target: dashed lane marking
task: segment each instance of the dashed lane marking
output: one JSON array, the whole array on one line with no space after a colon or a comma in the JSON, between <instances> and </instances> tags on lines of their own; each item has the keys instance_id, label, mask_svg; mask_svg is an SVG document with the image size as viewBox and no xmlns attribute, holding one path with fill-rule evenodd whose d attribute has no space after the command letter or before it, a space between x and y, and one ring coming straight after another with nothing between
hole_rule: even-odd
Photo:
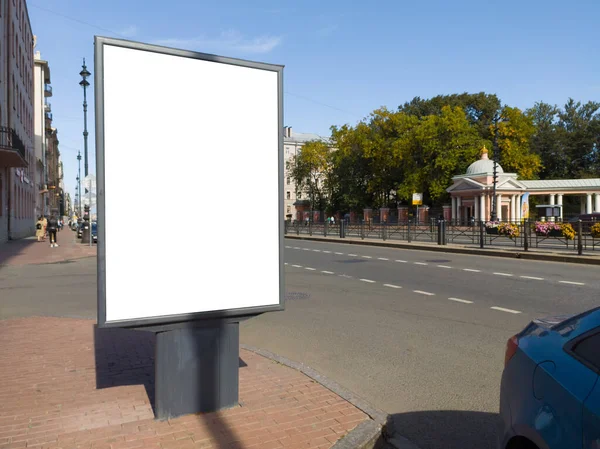
<instances>
[{"instance_id":1,"label":"dashed lane marking","mask_svg":"<svg viewBox=\"0 0 600 449\"><path fill-rule=\"evenodd\" d=\"M334 252L334 254L339 255L344 255L344 253L338 252Z\"/></svg>"},{"instance_id":2,"label":"dashed lane marking","mask_svg":"<svg viewBox=\"0 0 600 449\"><path fill-rule=\"evenodd\" d=\"M407 263L407 261L405 260L395 260L395 262L402 263Z\"/></svg>"},{"instance_id":3,"label":"dashed lane marking","mask_svg":"<svg viewBox=\"0 0 600 449\"><path fill-rule=\"evenodd\" d=\"M300 265L292 265L292 267L298 268L302 268L302 266Z\"/></svg>"},{"instance_id":4,"label":"dashed lane marking","mask_svg":"<svg viewBox=\"0 0 600 449\"><path fill-rule=\"evenodd\" d=\"M318 249L314 249L312 251L316 252L320 252L322 251Z\"/></svg>"},{"instance_id":5,"label":"dashed lane marking","mask_svg":"<svg viewBox=\"0 0 600 449\"><path fill-rule=\"evenodd\" d=\"M422 262L414 262L415 265L421 265L425 266L429 264Z\"/></svg>"},{"instance_id":6,"label":"dashed lane marking","mask_svg":"<svg viewBox=\"0 0 600 449\"><path fill-rule=\"evenodd\" d=\"M511 277L514 275L512 274L499 272L495 272L492 274L499 276Z\"/></svg>"},{"instance_id":7,"label":"dashed lane marking","mask_svg":"<svg viewBox=\"0 0 600 449\"><path fill-rule=\"evenodd\" d=\"M544 280L544 278L531 276L520 276L521 278L531 280Z\"/></svg>"},{"instance_id":8,"label":"dashed lane marking","mask_svg":"<svg viewBox=\"0 0 600 449\"><path fill-rule=\"evenodd\" d=\"M291 246L285 246L286 249L291 249Z\"/></svg>"},{"instance_id":9,"label":"dashed lane marking","mask_svg":"<svg viewBox=\"0 0 600 449\"><path fill-rule=\"evenodd\" d=\"M310 249L308 248L301 248L305 251L310 251Z\"/></svg>"},{"instance_id":10,"label":"dashed lane marking","mask_svg":"<svg viewBox=\"0 0 600 449\"><path fill-rule=\"evenodd\" d=\"M323 253L330 254L331 254L331 251L327 251L323 250Z\"/></svg>"},{"instance_id":11,"label":"dashed lane marking","mask_svg":"<svg viewBox=\"0 0 600 449\"><path fill-rule=\"evenodd\" d=\"M399 289L403 287L391 284L382 284L386 287L397 289Z\"/></svg>"},{"instance_id":12,"label":"dashed lane marking","mask_svg":"<svg viewBox=\"0 0 600 449\"><path fill-rule=\"evenodd\" d=\"M321 271L321 273L328 274L332 275L336 273L329 271Z\"/></svg>"},{"instance_id":13,"label":"dashed lane marking","mask_svg":"<svg viewBox=\"0 0 600 449\"><path fill-rule=\"evenodd\" d=\"M481 272L481 270L474 269L470 269L467 268L463 269L463 271L470 272Z\"/></svg>"},{"instance_id":14,"label":"dashed lane marking","mask_svg":"<svg viewBox=\"0 0 600 449\"><path fill-rule=\"evenodd\" d=\"M309 267L305 267L306 270L312 271L316 271L316 269L314 268Z\"/></svg>"},{"instance_id":15,"label":"dashed lane marking","mask_svg":"<svg viewBox=\"0 0 600 449\"><path fill-rule=\"evenodd\" d=\"M360 281L370 283L375 283L375 281L374 280L364 279L359 279Z\"/></svg>"},{"instance_id":16,"label":"dashed lane marking","mask_svg":"<svg viewBox=\"0 0 600 449\"><path fill-rule=\"evenodd\" d=\"M348 256L354 257L358 257L357 256L356 254L350 254L349 252Z\"/></svg>"},{"instance_id":17,"label":"dashed lane marking","mask_svg":"<svg viewBox=\"0 0 600 449\"><path fill-rule=\"evenodd\" d=\"M492 306L491 309L508 313L515 314L519 314L523 312L519 311L500 307Z\"/></svg>"},{"instance_id":18,"label":"dashed lane marking","mask_svg":"<svg viewBox=\"0 0 600 449\"><path fill-rule=\"evenodd\" d=\"M573 285L585 285L585 283L569 281L559 281L559 283Z\"/></svg>"},{"instance_id":19,"label":"dashed lane marking","mask_svg":"<svg viewBox=\"0 0 600 449\"><path fill-rule=\"evenodd\" d=\"M428 296L433 296L436 294L429 292L428 292L417 290L413 290L414 293L420 294Z\"/></svg>"},{"instance_id":20,"label":"dashed lane marking","mask_svg":"<svg viewBox=\"0 0 600 449\"><path fill-rule=\"evenodd\" d=\"M448 300L461 303L468 304L472 304L473 302L474 301L465 300L463 299L450 297Z\"/></svg>"},{"instance_id":21,"label":"dashed lane marking","mask_svg":"<svg viewBox=\"0 0 600 449\"><path fill-rule=\"evenodd\" d=\"M366 256L364 255L360 257L362 257L368 259L372 259L372 257L370 256Z\"/></svg>"},{"instance_id":22,"label":"dashed lane marking","mask_svg":"<svg viewBox=\"0 0 600 449\"><path fill-rule=\"evenodd\" d=\"M293 249L298 250L302 249L298 247L293 247Z\"/></svg>"},{"instance_id":23,"label":"dashed lane marking","mask_svg":"<svg viewBox=\"0 0 600 449\"><path fill-rule=\"evenodd\" d=\"M388 258L379 257L378 260L386 261L390 261L389 260Z\"/></svg>"},{"instance_id":24,"label":"dashed lane marking","mask_svg":"<svg viewBox=\"0 0 600 449\"><path fill-rule=\"evenodd\" d=\"M453 268L451 266L443 265L437 265L437 267L442 268L449 269Z\"/></svg>"}]
</instances>

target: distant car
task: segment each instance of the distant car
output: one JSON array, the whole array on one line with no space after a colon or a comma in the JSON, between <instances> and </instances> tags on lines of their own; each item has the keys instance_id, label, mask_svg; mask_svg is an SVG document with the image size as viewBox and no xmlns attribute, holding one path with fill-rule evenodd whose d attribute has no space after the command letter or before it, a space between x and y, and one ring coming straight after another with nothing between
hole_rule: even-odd
<instances>
[{"instance_id":1,"label":"distant car","mask_svg":"<svg viewBox=\"0 0 600 449\"><path fill-rule=\"evenodd\" d=\"M77 238L82 238L83 226L83 222L79 223L77 223Z\"/></svg>"},{"instance_id":2,"label":"distant car","mask_svg":"<svg viewBox=\"0 0 600 449\"><path fill-rule=\"evenodd\" d=\"M509 339L506 349L504 371L502 377L500 399L500 412L502 424L499 449L600 449L600 306L578 315L533 320L523 331Z\"/></svg>"},{"instance_id":3,"label":"distant car","mask_svg":"<svg viewBox=\"0 0 600 449\"><path fill-rule=\"evenodd\" d=\"M92 222L92 226L91 228L92 234L92 238L94 243L97 243L97 222Z\"/></svg>"}]
</instances>

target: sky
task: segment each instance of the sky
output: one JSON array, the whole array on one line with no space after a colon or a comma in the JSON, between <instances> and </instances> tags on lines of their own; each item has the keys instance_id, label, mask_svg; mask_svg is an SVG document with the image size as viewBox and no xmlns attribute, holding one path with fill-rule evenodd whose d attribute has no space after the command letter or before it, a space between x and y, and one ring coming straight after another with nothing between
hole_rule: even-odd
<instances>
[{"instance_id":1,"label":"sky","mask_svg":"<svg viewBox=\"0 0 600 449\"><path fill-rule=\"evenodd\" d=\"M33 31L37 38L37 49L50 66L53 95L50 99L64 167L66 189L74 197L77 172L77 150L83 151L83 92L79 84L82 58L86 58L89 72L94 73L93 42L95 34L257 61L284 65L284 123L298 132L309 132L327 136L331 125L355 124L375 109L384 106L393 109L417 96L428 98L441 94L484 91L498 95L504 104L526 109L539 100L562 106L570 98L583 102L600 100L600 39L597 34L600 0L505 0L501 2L486 2L479 0L397 0L369 2L355 2L332 0L225 0L211 1L101 0L32 0L27 2ZM95 173L95 145L93 83L88 90L88 113L90 173ZM138 184L141 175L131 166L132 182ZM179 82L193 84L193 79L183 72ZM168 132L155 123L152 132ZM145 73L131 73L131 83Z\"/></svg>"}]
</instances>

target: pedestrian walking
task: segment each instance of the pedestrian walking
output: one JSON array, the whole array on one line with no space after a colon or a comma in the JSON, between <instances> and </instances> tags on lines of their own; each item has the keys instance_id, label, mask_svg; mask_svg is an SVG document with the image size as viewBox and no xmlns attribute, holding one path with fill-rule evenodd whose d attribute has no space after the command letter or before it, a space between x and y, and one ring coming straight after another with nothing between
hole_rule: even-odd
<instances>
[{"instance_id":1,"label":"pedestrian walking","mask_svg":"<svg viewBox=\"0 0 600 449\"><path fill-rule=\"evenodd\" d=\"M50 238L50 247L58 247L57 241L58 221L53 214L48 221L48 231Z\"/></svg>"},{"instance_id":2,"label":"pedestrian walking","mask_svg":"<svg viewBox=\"0 0 600 449\"><path fill-rule=\"evenodd\" d=\"M48 234L48 228L47 230L48 225L48 221L47 216L43 216L43 226L44 234L42 240L44 242Z\"/></svg>"},{"instance_id":3,"label":"pedestrian walking","mask_svg":"<svg viewBox=\"0 0 600 449\"><path fill-rule=\"evenodd\" d=\"M38 242L39 242L43 241L44 235L45 234L43 217L39 216L37 221L36 224L36 237Z\"/></svg>"}]
</instances>

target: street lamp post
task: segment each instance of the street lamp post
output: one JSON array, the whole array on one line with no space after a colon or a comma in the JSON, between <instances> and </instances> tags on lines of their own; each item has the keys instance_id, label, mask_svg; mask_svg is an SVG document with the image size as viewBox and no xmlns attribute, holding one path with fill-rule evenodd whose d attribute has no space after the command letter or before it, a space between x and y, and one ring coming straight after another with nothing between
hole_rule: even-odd
<instances>
[{"instance_id":1,"label":"street lamp post","mask_svg":"<svg viewBox=\"0 0 600 449\"><path fill-rule=\"evenodd\" d=\"M81 189L81 154L79 150L77 157L78 163L78 174L77 178L78 186L78 210L79 208L78 214L80 218L81 216L81 204L82 200Z\"/></svg>"},{"instance_id":2,"label":"street lamp post","mask_svg":"<svg viewBox=\"0 0 600 449\"><path fill-rule=\"evenodd\" d=\"M492 200L491 221L493 222L497 220L497 195L496 195L498 175L497 173L498 163L498 146L497 142L498 122L497 116L494 120L494 129L493 152L493 187Z\"/></svg>"},{"instance_id":3,"label":"street lamp post","mask_svg":"<svg viewBox=\"0 0 600 449\"><path fill-rule=\"evenodd\" d=\"M82 79L79 83L83 88L84 98L83 102L84 122L84 129L83 133L84 141L84 171L86 178L88 175L88 142L87 119L87 106L86 91L88 86L90 85L87 79L91 74L87 69L84 57L82 68L80 75ZM81 194L80 199L81 201Z\"/></svg>"}]
</instances>

